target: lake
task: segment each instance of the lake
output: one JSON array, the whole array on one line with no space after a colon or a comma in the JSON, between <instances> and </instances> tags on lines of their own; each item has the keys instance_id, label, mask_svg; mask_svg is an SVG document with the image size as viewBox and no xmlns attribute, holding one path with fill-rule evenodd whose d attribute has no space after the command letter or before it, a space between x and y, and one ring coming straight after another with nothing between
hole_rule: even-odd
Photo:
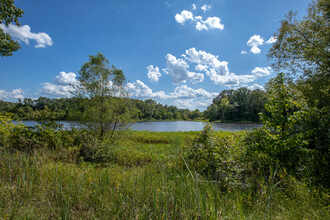
<instances>
[{"instance_id":1,"label":"lake","mask_svg":"<svg viewBox=\"0 0 330 220\"><path fill-rule=\"evenodd\" d=\"M154 121L150 122L137 122L131 125L130 129L140 131L144 130L151 131L155 131L159 132L166 131L199 131L203 129L203 122L189 121ZM261 124L255 124L251 123L247 124L235 123L214 123L214 130L221 131L234 131L251 130L255 128L261 127ZM63 125L63 129L71 129L72 127L77 128L83 126L76 122L58 121L58 123ZM22 123L28 126L34 126L38 123L35 121L22 121Z\"/></svg>"}]
</instances>

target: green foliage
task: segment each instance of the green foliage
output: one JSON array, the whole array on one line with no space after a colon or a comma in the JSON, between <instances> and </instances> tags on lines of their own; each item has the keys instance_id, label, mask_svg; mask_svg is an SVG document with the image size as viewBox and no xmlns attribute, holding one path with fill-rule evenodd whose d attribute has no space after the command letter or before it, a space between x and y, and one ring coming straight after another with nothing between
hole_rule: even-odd
<instances>
[{"instance_id":1,"label":"green foliage","mask_svg":"<svg viewBox=\"0 0 330 220\"><path fill-rule=\"evenodd\" d=\"M229 133L229 132L224 135L220 135L216 133L210 123L206 123L203 129L200 133L192 142L185 151L185 155L191 168L195 170L199 173L210 179L219 181L219 183L222 183L222 187L232 184L239 179L239 176L243 170L239 159L241 155L242 148L239 147L237 140L240 135L236 133Z\"/></svg>"},{"instance_id":2,"label":"green foliage","mask_svg":"<svg viewBox=\"0 0 330 220\"><path fill-rule=\"evenodd\" d=\"M288 116L276 114L283 119L278 118L274 119L281 125L277 125L268 119L268 123L273 126L273 130L280 128L287 130L281 134L289 136L292 138L286 137L286 146L293 145L299 151L308 151L309 156L302 160L306 171L309 170L309 174L304 176L312 176L311 181L329 187L329 171L329 137L330 135L328 126L329 122L330 76L330 54L329 11L330 5L328 0L318 0L312 2L308 8L306 16L298 20L295 13L289 12L285 19L281 21L281 26L275 34L277 41L269 52L268 57L271 61L275 70L283 70L289 74L292 78L292 84L287 88L295 94L295 98L291 101L295 106L294 113L290 113ZM282 107L290 108L289 103L283 99ZM278 92L278 97L282 94ZM283 140L280 145L284 145Z\"/></svg>"},{"instance_id":3,"label":"green foliage","mask_svg":"<svg viewBox=\"0 0 330 220\"><path fill-rule=\"evenodd\" d=\"M279 167L286 170L291 174L299 178L307 178L312 183L320 183L327 187L329 186L326 180L329 176L328 171L329 147L329 132L328 128L329 116L328 112L314 108L310 108L303 99L293 83L289 80L285 78L285 74L281 73L276 77L271 79L267 85L268 101L265 106L267 114L261 114L261 120L263 124L263 128L254 131L245 138L244 145L247 145L246 158L247 162L251 164L255 173L261 172L266 174L270 168Z\"/></svg>"},{"instance_id":4,"label":"green foliage","mask_svg":"<svg viewBox=\"0 0 330 220\"><path fill-rule=\"evenodd\" d=\"M316 0L318 1L313 1L307 10L307 15L300 20L297 19L295 13L289 12L285 19L281 21L281 26L275 34L277 41L273 46L267 55L271 62L274 69L289 71L289 73L296 74L299 76L299 84L307 100L311 105L320 107L325 106L329 106L330 64L330 32L329 25L330 17L329 12L330 4L328 0Z\"/></svg>"},{"instance_id":5,"label":"green foliage","mask_svg":"<svg viewBox=\"0 0 330 220\"><path fill-rule=\"evenodd\" d=\"M252 160L256 160L261 165L260 168L267 169L267 165L274 167L280 166L287 169L292 173L305 168L302 162L305 161L308 153L306 146L308 142L304 137L305 133L298 128L296 122L300 120L297 110L299 106L298 102L296 101L297 95L288 81L284 78L284 74L280 73L274 78L269 81L267 85L268 101L265 106L265 107L269 114L267 115L261 114L261 120L263 124L263 130L256 130L251 136L247 138L248 154L253 154L254 156L250 155ZM260 163L265 162L264 166Z\"/></svg>"},{"instance_id":6,"label":"green foliage","mask_svg":"<svg viewBox=\"0 0 330 220\"><path fill-rule=\"evenodd\" d=\"M122 70L121 69L117 69L112 65L111 67L109 62L103 54L99 53L95 56L89 55L89 61L84 64L79 72L78 83L77 85L73 85L77 91L76 96L86 98L85 103L84 121L91 122L89 125L98 134L101 139L111 131L110 137L113 137L114 131L119 128L124 128L131 118L127 103L126 94L124 90L124 83L126 79Z\"/></svg>"},{"instance_id":7,"label":"green foliage","mask_svg":"<svg viewBox=\"0 0 330 220\"><path fill-rule=\"evenodd\" d=\"M0 0L0 24L6 25L7 27L10 23L14 22L16 25L20 25L18 21L18 18L22 17L23 13L24 13L22 9L18 8L14 5L14 0ZM14 41L9 34L4 33L4 32L0 27L0 55L3 56L11 56L12 52L16 51L20 48L19 43L18 41Z\"/></svg>"},{"instance_id":8,"label":"green foliage","mask_svg":"<svg viewBox=\"0 0 330 220\"><path fill-rule=\"evenodd\" d=\"M12 120L11 115L0 115L0 148L10 152L22 152L30 154L33 154L37 151L49 151L58 152L56 158L60 160L75 162L79 161L78 152L83 143L87 143L88 139L86 138L85 131L71 130L55 130L55 127L51 124L42 125L38 125L36 128L32 129L22 124L14 124L10 121Z\"/></svg>"},{"instance_id":9,"label":"green foliage","mask_svg":"<svg viewBox=\"0 0 330 220\"><path fill-rule=\"evenodd\" d=\"M9 112L14 114L14 119L25 120L29 120L46 121L50 118L52 120L85 121L89 119L83 115L88 115L86 106L87 107L93 104L91 100L84 98L75 97L71 98L50 99L45 97L40 97L37 99L33 100L29 98L25 98L17 103L7 102L0 100L0 112L4 113ZM145 101L134 99L129 99L125 99L126 106L130 108L130 115L133 120L138 120L142 121L147 120L204 120L203 113L197 109L193 111L186 109L179 109L174 106L163 105L151 99ZM49 117L43 111L47 108L52 113L52 117ZM107 97L107 99L112 99L111 97ZM46 119L42 117L46 115Z\"/></svg>"},{"instance_id":10,"label":"green foliage","mask_svg":"<svg viewBox=\"0 0 330 220\"><path fill-rule=\"evenodd\" d=\"M261 181L258 190L254 192L236 185L225 192L220 188L218 181L204 181L202 177L198 175L191 176L185 167L181 166L175 158L180 154L179 146L186 145L186 141L192 140L198 132L139 132L135 131L127 133L127 138L121 140L117 148L112 151L113 158L109 161L104 163L91 163L78 160L74 161L69 158L76 158L79 151L74 147L61 146L56 150L36 149L32 155L21 151L12 152L0 147L0 218L9 219L58 219L62 218L81 219L185 219L243 219L247 218L252 219L274 218L279 219L328 219L330 214L328 206L329 193L325 190L309 187L304 183L283 172L278 172L277 178L281 178L281 183L276 185L265 181ZM83 139L83 143L88 142L87 133L59 133L62 140L71 145L76 145L70 138L77 136ZM220 132L214 132L214 136L221 138L227 137L240 140L242 133ZM270 196L269 190L272 186L271 203L267 206ZM199 140L203 142L208 135L202 135Z\"/></svg>"},{"instance_id":11,"label":"green foliage","mask_svg":"<svg viewBox=\"0 0 330 220\"><path fill-rule=\"evenodd\" d=\"M215 98L213 100L211 105L207 107L207 109L204 113L206 118L213 122L218 120L223 121L259 121L259 117L258 114L265 111L264 106L266 99L264 91L260 90L250 90L246 88L240 88L236 90L224 90Z\"/></svg>"}]
</instances>

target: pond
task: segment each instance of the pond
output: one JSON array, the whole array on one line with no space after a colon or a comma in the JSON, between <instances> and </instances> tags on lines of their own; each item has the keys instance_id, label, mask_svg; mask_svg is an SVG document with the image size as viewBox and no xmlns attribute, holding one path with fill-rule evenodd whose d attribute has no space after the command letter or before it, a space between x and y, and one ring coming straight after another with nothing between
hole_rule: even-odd
<instances>
[{"instance_id":1,"label":"pond","mask_svg":"<svg viewBox=\"0 0 330 220\"><path fill-rule=\"evenodd\" d=\"M150 131L155 131L159 132L166 131L199 131L203 129L203 122L189 121L154 121L150 122L137 122L131 125L129 129L141 131L143 130ZM249 123L248 124L242 123L214 123L214 130L220 131L234 131L251 130L255 128L261 127L261 124L257 124ZM82 125L76 122L60 121L56 121L64 127L61 129L71 129L72 127L77 128L82 127ZM23 121L21 122L27 126L33 127L38 123L35 121Z\"/></svg>"}]
</instances>

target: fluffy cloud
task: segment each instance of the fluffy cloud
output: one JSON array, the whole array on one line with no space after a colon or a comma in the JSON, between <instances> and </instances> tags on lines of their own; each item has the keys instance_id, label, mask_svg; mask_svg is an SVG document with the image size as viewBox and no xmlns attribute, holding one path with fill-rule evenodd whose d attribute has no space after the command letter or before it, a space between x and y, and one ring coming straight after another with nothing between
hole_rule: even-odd
<instances>
[{"instance_id":1,"label":"fluffy cloud","mask_svg":"<svg viewBox=\"0 0 330 220\"><path fill-rule=\"evenodd\" d=\"M247 51L243 50L242 52L241 50L241 54L247 54Z\"/></svg>"},{"instance_id":2,"label":"fluffy cloud","mask_svg":"<svg viewBox=\"0 0 330 220\"><path fill-rule=\"evenodd\" d=\"M4 30L4 32L10 34L11 36L28 44L30 40L35 40L37 44L33 47L39 48L43 48L47 46L52 46L53 43L51 37L47 34L42 32L36 33L31 32L31 28L27 25L19 26L9 24L7 28L4 24L0 24L0 28Z\"/></svg>"},{"instance_id":3,"label":"fluffy cloud","mask_svg":"<svg viewBox=\"0 0 330 220\"><path fill-rule=\"evenodd\" d=\"M127 84L126 88L129 93L131 98L135 98L150 99L148 98L157 99L169 99L174 100L173 104L180 108L187 108L192 110L197 109L205 109L213 101L211 100L219 94L217 93L211 93L201 88L197 89L194 89L185 85L181 85L176 87L173 92L167 94L163 91L159 91L155 92L143 82L139 80L135 81L137 82Z\"/></svg>"},{"instance_id":4,"label":"fluffy cloud","mask_svg":"<svg viewBox=\"0 0 330 220\"><path fill-rule=\"evenodd\" d=\"M185 51L185 59L193 63L200 64L195 68L203 70L207 70L209 68L213 68L219 74L223 74L221 75L228 74L229 72L228 65L228 61L219 61L217 56L211 54L201 50L197 51L194 47L189 49Z\"/></svg>"},{"instance_id":5,"label":"fluffy cloud","mask_svg":"<svg viewBox=\"0 0 330 220\"><path fill-rule=\"evenodd\" d=\"M271 44L276 42L277 40L277 38L273 36L269 38L270 39L266 41L267 44Z\"/></svg>"},{"instance_id":6,"label":"fluffy cloud","mask_svg":"<svg viewBox=\"0 0 330 220\"><path fill-rule=\"evenodd\" d=\"M149 80L153 82L157 82L161 76L161 74L158 67L153 67L153 65L149 65L147 68L148 71L147 76Z\"/></svg>"},{"instance_id":7,"label":"fluffy cloud","mask_svg":"<svg viewBox=\"0 0 330 220\"><path fill-rule=\"evenodd\" d=\"M76 74L75 74L71 72L67 73L63 72L60 72L56 77L54 80L54 83L47 82L42 84L43 86L40 92L40 94L41 94L53 97L71 97L73 89L72 85L76 85L78 82L76 79Z\"/></svg>"},{"instance_id":8,"label":"fluffy cloud","mask_svg":"<svg viewBox=\"0 0 330 220\"><path fill-rule=\"evenodd\" d=\"M194 19L197 21L196 25L196 29L199 30L203 30L216 29L223 30L224 28L224 26L221 22L220 18L216 17L209 17L205 20L200 16L198 16Z\"/></svg>"},{"instance_id":9,"label":"fluffy cloud","mask_svg":"<svg viewBox=\"0 0 330 220\"><path fill-rule=\"evenodd\" d=\"M145 84L142 81L138 80L136 82L132 83L128 83L126 86L126 88L131 97L140 98L155 98L164 99L168 98L168 94L167 96L164 91L155 92L155 93Z\"/></svg>"},{"instance_id":10,"label":"fluffy cloud","mask_svg":"<svg viewBox=\"0 0 330 220\"><path fill-rule=\"evenodd\" d=\"M266 76L271 74L271 67L267 66L269 67L256 67L250 72L253 74L258 77Z\"/></svg>"},{"instance_id":11,"label":"fluffy cloud","mask_svg":"<svg viewBox=\"0 0 330 220\"><path fill-rule=\"evenodd\" d=\"M211 99L217 96L219 94L215 93L211 93L201 88L197 89L194 89L185 85L181 85L177 87L176 87L174 91L168 94L167 94L163 91L159 91L155 92L149 87L146 84L139 80L135 81L137 82L131 83L126 84L126 88L131 97L136 98L141 98L146 99L150 98L167 99L190 99L199 98L204 100L205 99Z\"/></svg>"},{"instance_id":12,"label":"fluffy cloud","mask_svg":"<svg viewBox=\"0 0 330 220\"><path fill-rule=\"evenodd\" d=\"M183 25L186 21L190 20L194 20L194 18L192 12L185 10L183 10L180 14L176 14L175 16L175 20L179 23Z\"/></svg>"},{"instance_id":13,"label":"fluffy cloud","mask_svg":"<svg viewBox=\"0 0 330 220\"><path fill-rule=\"evenodd\" d=\"M188 50L187 49L184 56L186 60L196 64L195 69L199 71L203 71L209 76L211 81L212 81L216 84L220 84L228 86L236 86L242 83L248 83L254 81L257 77L253 75L237 75L233 73L230 73L228 66L228 61L220 61L217 56L211 54L200 50L198 51L194 48L192 48Z\"/></svg>"},{"instance_id":14,"label":"fluffy cloud","mask_svg":"<svg viewBox=\"0 0 330 220\"><path fill-rule=\"evenodd\" d=\"M206 5L206 4L201 7L201 8L204 12L212 8L211 7L210 5Z\"/></svg>"},{"instance_id":15,"label":"fluffy cloud","mask_svg":"<svg viewBox=\"0 0 330 220\"><path fill-rule=\"evenodd\" d=\"M65 86L57 85L52 83L46 82L47 83L43 83L43 88L42 86L41 94L53 97L70 97L71 95L72 88L69 86Z\"/></svg>"},{"instance_id":16,"label":"fluffy cloud","mask_svg":"<svg viewBox=\"0 0 330 220\"><path fill-rule=\"evenodd\" d=\"M250 52L252 52L254 54L259 54L261 51L259 47L261 45L263 45L264 39L261 38L260 35L255 35L253 36L248 40L247 45L251 47Z\"/></svg>"},{"instance_id":17,"label":"fluffy cloud","mask_svg":"<svg viewBox=\"0 0 330 220\"><path fill-rule=\"evenodd\" d=\"M211 93L201 88L194 90L196 89L191 88L186 85L183 85L176 87L173 93L170 93L170 98L179 99L186 99L197 98L208 99L216 97L219 94L215 93Z\"/></svg>"},{"instance_id":18,"label":"fluffy cloud","mask_svg":"<svg viewBox=\"0 0 330 220\"><path fill-rule=\"evenodd\" d=\"M204 75L200 73L191 72L187 70L189 66L186 61L182 59L178 59L174 56L170 54L166 54L166 66L167 64L166 73L168 74L172 77L172 81L174 84L185 83L188 79L191 83L195 83L202 82L204 79Z\"/></svg>"},{"instance_id":19,"label":"fluffy cloud","mask_svg":"<svg viewBox=\"0 0 330 220\"><path fill-rule=\"evenodd\" d=\"M207 74L210 78L215 84L219 84L227 86L237 86L242 83L247 83L252 82L256 80L256 77L253 75L237 75L234 73L229 73L225 75L219 75L214 69L210 69L207 73Z\"/></svg>"},{"instance_id":20,"label":"fluffy cloud","mask_svg":"<svg viewBox=\"0 0 330 220\"><path fill-rule=\"evenodd\" d=\"M192 10L197 10L196 4L192 4Z\"/></svg>"},{"instance_id":21,"label":"fluffy cloud","mask_svg":"<svg viewBox=\"0 0 330 220\"><path fill-rule=\"evenodd\" d=\"M243 87L247 88L251 90L256 90L257 89L264 90L264 87L258 84L255 84L251 85L244 85L237 87L233 88L236 89Z\"/></svg>"},{"instance_id":22,"label":"fluffy cloud","mask_svg":"<svg viewBox=\"0 0 330 220\"><path fill-rule=\"evenodd\" d=\"M205 51L199 50L198 52L195 48L191 48L187 50L186 49L185 54L180 55L184 58L177 58L170 54L166 54L166 62L167 68L163 69L164 72L172 77L173 84L185 83L188 81L191 83L196 83L204 81L204 74L209 77L212 82L217 85L222 85L232 87L250 83L254 81L259 77L271 74L270 73L271 69L270 67L257 67L251 71L252 74L238 75L229 71L228 62L219 60L219 57ZM189 64L194 65L195 70L199 72L199 73L189 71ZM186 96L186 98L190 98L192 93L190 93L190 96Z\"/></svg>"},{"instance_id":23,"label":"fluffy cloud","mask_svg":"<svg viewBox=\"0 0 330 220\"><path fill-rule=\"evenodd\" d=\"M0 99L23 99L24 97L24 91L20 88L16 89L15 89L9 92L4 90L0 90Z\"/></svg>"},{"instance_id":24,"label":"fluffy cloud","mask_svg":"<svg viewBox=\"0 0 330 220\"><path fill-rule=\"evenodd\" d=\"M67 73L63 72L60 72L59 75L57 75L54 81L55 84L60 85L66 85L64 86L69 85L76 84L77 82L76 78L76 74L75 74L71 72Z\"/></svg>"},{"instance_id":25,"label":"fluffy cloud","mask_svg":"<svg viewBox=\"0 0 330 220\"><path fill-rule=\"evenodd\" d=\"M175 16L175 20L179 23L183 25L185 24L185 22L190 20L197 24L195 26L197 30L203 30L216 29L223 30L225 25L221 24L221 19L218 17L208 17L204 20L202 16L194 16L192 12L191 11L183 10L180 14L176 14ZM196 5L193 4L193 11L196 6ZM203 8L205 6L204 4Z\"/></svg>"},{"instance_id":26,"label":"fluffy cloud","mask_svg":"<svg viewBox=\"0 0 330 220\"><path fill-rule=\"evenodd\" d=\"M212 103L212 99L207 100L203 100L203 102L200 102L193 99L178 99L174 101L173 104L179 108L193 110L198 109L203 110Z\"/></svg>"}]
</instances>

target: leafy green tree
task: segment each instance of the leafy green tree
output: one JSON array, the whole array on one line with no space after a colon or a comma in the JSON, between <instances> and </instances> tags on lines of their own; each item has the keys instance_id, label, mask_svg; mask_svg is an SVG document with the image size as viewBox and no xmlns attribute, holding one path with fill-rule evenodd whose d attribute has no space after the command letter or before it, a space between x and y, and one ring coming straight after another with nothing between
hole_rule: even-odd
<instances>
[{"instance_id":1,"label":"leafy green tree","mask_svg":"<svg viewBox=\"0 0 330 220\"><path fill-rule=\"evenodd\" d=\"M23 13L24 13L22 9L18 8L14 5L14 0L0 0L0 24L6 25L7 27L10 23L14 22L16 25L20 25L19 21L18 23L18 18L22 17ZM16 51L20 48L19 43L18 41L14 41L9 34L4 33L4 32L0 27L0 55L3 56L11 56L12 52Z\"/></svg>"},{"instance_id":2,"label":"leafy green tree","mask_svg":"<svg viewBox=\"0 0 330 220\"><path fill-rule=\"evenodd\" d=\"M90 122L90 126L95 130L101 139L106 135L108 131L111 131L111 137L113 136L114 132L117 128L125 126L129 119L129 115L125 91L124 90L124 84L126 79L122 70L120 69L116 69L114 65L110 65L110 63L101 52L96 55L89 55L89 61L83 64L79 73L78 80L79 84L73 85L76 90L76 96L85 98L85 106L84 121Z\"/></svg>"},{"instance_id":3,"label":"leafy green tree","mask_svg":"<svg viewBox=\"0 0 330 220\"><path fill-rule=\"evenodd\" d=\"M330 97L329 91L330 79L330 4L329 0L320 0L312 2L307 11L308 12L306 16L299 20L296 17L296 13L290 11L283 21L281 21L281 25L275 34L277 41L270 50L267 56L275 70L283 70L289 73L294 74L298 77L300 88L310 105L319 107L328 106Z\"/></svg>"},{"instance_id":4,"label":"leafy green tree","mask_svg":"<svg viewBox=\"0 0 330 220\"><path fill-rule=\"evenodd\" d=\"M287 80L285 80L285 76L283 73L279 73L276 77L270 80L267 84L268 101L265 105L266 110L270 113L269 115L261 113L261 120L264 126L270 130L272 134L279 135L279 140L285 141L288 135L289 120L295 109L297 109L297 103L294 99L294 91Z\"/></svg>"},{"instance_id":5,"label":"leafy green tree","mask_svg":"<svg viewBox=\"0 0 330 220\"><path fill-rule=\"evenodd\" d=\"M221 120L244 121L259 121L259 113L264 111L264 105L266 100L265 96L265 92L261 90L250 90L246 88L240 88L236 90L223 90L217 97L213 99L212 103L207 109L204 113L207 119L211 121Z\"/></svg>"},{"instance_id":6,"label":"leafy green tree","mask_svg":"<svg viewBox=\"0 0 330 220\"><path fill-rule=\"evenodd\" d=\"M318 0L312 2L308 8L306 16L298 20L295 13L291 12L282 20L281 25L275 34L277 41L268 53L268 57L272 64L274 70L282 70L289 74L292 79L297 94L299 94L299 108L295 115L295 120L290 123L304 135L301 139L307 143L306 149L310 149L311 153L309 158L311 171L310 172L317 182L329 186L329 162L330 158L329 145L330 129L329 131L330 89L330 2L327 0ZM297 144L296 147L301 147Z\"/></svg>"},{"instance_id":7,"label":"leafy green tree","mask_svg":"<svg viewBox=\"0 0 330 220\"><path fill-rule=\"evenodd\" d=\"M255 130L247 136L245 144L247 145L247 155L248 161L252 162L252 166L256 172L256 170L262 170L262 172L267 173L270 167L279 167L287 170L292 174L298 175L306 174L307 167L308 167L310 150L308 148L308 133L300 126L300 122L304 114L301 110L302 104L299 93L289 79L285 78L285 74L280 73L268 82L266 87L267 91L268 100L265 105L266 113L261 113L260 117L263 124L263 128L259 130Z\"/></svg>"}]
</instances>

